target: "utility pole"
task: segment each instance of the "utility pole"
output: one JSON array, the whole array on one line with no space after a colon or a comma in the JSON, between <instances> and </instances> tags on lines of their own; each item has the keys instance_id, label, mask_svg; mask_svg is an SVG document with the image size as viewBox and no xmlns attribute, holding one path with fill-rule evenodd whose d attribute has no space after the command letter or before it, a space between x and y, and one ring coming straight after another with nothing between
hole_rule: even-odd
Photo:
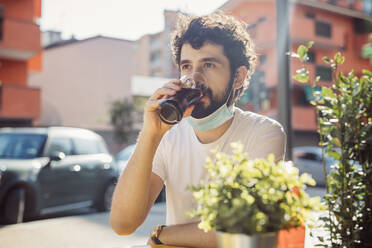
<instances>
[{"instance_id":1,"label":"utility pole","mask_svg":"<svg viewBox=\"0 0 372 248\"><path fill-rule=\"evenodd\" d=\"M289 56L285 54L290 51L289 43L290 45L289 26L289 0L276 0L277 28L277 55L278 77L277 97L278 101L278 120L282 125L286 133L287 137L287 141L285 159L288 160L292 160L292 136L291 113L291 100L292 96L290 83Z\"/></svg>"}]
</instances>

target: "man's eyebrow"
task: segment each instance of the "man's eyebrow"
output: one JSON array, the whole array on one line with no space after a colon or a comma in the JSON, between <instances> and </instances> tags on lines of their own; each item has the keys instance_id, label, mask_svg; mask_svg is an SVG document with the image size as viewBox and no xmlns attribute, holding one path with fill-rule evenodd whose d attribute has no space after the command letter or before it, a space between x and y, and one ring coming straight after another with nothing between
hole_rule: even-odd
<instances>
[{"instance_id":1,"label":"man's eyebrow","mask_svg":"<svg viewBox=\"0 0 372 248\"><path fill-rule=\"evenodd\" d=\"M191 63L191 60L181 60L180 65L187 63Z\"/></svg>"},{"instance_id":2,"label":"man's eyebrow","mask_svg":"<svg viewBox=\"0 0 372 248\"><path fill-rule=\"evenodd\" d=\"M219 64L223 64L221 60L215 57L205 57L207 58L203 58L199 61L204 62L214 62ZM191 60L187 60L187 59L185 60L181 60L180 65L188 63L191 63Z\"/></svg>"},{"instance_id":3,"label":"man's eyebrow","mask_svg":"<svg viewBox=\"0 0 372 248\"><path fill-rule=\"evenodd\" d=\"M221 60L215 57L209 57L201 59L202 62L214 62L219 64L223 64Z\"/></svg>"}]
</instances>

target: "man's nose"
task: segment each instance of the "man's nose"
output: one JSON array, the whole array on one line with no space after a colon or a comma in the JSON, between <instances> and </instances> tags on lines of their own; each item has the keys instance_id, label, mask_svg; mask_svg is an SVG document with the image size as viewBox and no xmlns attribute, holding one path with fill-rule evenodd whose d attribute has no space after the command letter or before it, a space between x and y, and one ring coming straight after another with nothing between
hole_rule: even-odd
<instances>
[{"instance_id":1,"label":"man's nose","mask_svg":"<svg viewBox=\"0 0 372 248\"><path fill-rule=\"evenodd\" d=\"M194 70L192 74L192 77L196 84L196 85L201 84L205 83L204 82L204 78L202 72L198 71L199 70Z\"/></svg>"}]
</instances>

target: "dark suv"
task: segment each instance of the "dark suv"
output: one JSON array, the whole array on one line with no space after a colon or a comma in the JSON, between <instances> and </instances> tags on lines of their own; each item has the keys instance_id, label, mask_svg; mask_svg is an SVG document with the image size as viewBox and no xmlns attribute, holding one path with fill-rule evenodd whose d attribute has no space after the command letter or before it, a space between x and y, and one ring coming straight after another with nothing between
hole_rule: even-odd
<instances>
[{"instance_id":1,"label":"dark suv","mask_svg":"<svg viewBox=\"0 0 372 248\"><path fill-rule=\"evenodd\" d=\"M103 140L98 134L85 129L61 127L52 127L48 128L0 128L0 221L7 224L22 222L25 219L37 216L91 206L105 212L110 208L112 194L119 174L118 169Z\"/></svg>"}]
</instances>

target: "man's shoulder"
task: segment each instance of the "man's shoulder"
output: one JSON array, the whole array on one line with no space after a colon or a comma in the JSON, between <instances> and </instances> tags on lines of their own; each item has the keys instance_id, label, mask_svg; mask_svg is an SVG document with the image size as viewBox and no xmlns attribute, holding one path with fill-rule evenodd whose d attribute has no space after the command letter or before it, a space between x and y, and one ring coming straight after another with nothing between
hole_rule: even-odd
<instances>
[{"instance_id":1,"label":"man's shoulder","mask_svg":"<svg viewBox=\"0 0 372 248\"><path fill-rule=\"evenodd\" d=\"M238 108L236 112L237 114L236 116L239 122L248 123L259 128L265 128L269 127L278 128L282 129L282 128L281 124L277 121L267 116L248 111L244 111Z\"/></svg>"}]
</instances>

